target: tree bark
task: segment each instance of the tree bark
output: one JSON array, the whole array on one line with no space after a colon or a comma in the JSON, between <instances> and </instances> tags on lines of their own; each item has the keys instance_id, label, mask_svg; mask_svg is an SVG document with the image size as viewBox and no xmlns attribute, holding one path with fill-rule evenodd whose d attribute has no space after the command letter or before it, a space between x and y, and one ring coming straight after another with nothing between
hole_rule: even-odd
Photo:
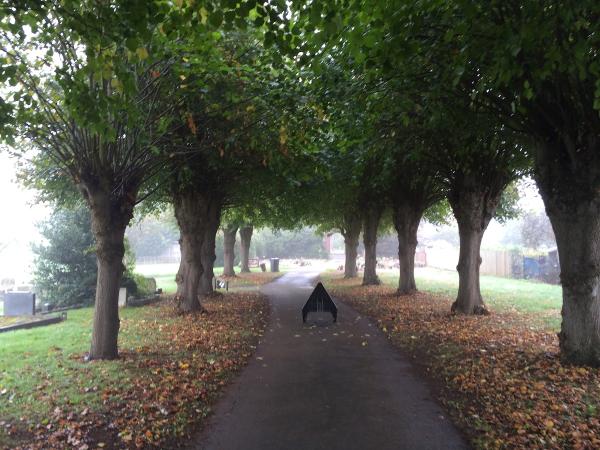
<instances>
[{"instance_id":1,"label":"tree bark","mask_svg":"<svg viewBox=\"0 0 600 450\"><path fill-rule=\"evenodd\" d=\"M394 214L393 219L399 242L398 251L400 268L399 271L399 285L397 293L400 295L408 295L416 292L417 290L414 274L415 263L415 254L418 242L417 237L418 228L423 214L423 210L404 203L396 203L394 206Z\"/></svg>"},{"instance_id":2,"label":"tree bark","mask_svg":"<svg viewBox=\"0 0 600 450\"><path fill-rule=\"evenodd\" d=\"M591 137L586 144L575 150L569 147L568 142L561 142L557 137L552 141L542 143L535 156L535 177L556 237L560 263L563 298L561 330L559 336L561 355L566 362L600 367L600 161L597 156L600 152L600 143L597 137Z\"/></svg>"},{"instance_id":3,"label":"tree bark","mask_svg":"<svg viewBox=\"0 0 600 450\"><path fill-rule=\"evenodd\" d=\"M485 314L489 313L483 301L480 290L479 277L479 270L481 262L480 251L481 242L485 231L494 214L501 197L503 187L507 184L501 182L493 183L493 180L489 180L489 185L481 186L474 182L470 184L466 183L453 189L448 198L458 224L460 241L460 249L457 270L459 274L459 286L457 298L451 308L452 312L470 315L475 314Z\"/></svg>"},{"instance_id":4,"label":"tree bark","mask_svg":"<svg viewBox=\"0 0 600 450\"><path fill-rule=\"evenodd\" d=\"M222 200L219 198L212 198L209 203L207 221L204 241L202 245L202 254L201 256L203 271L200 282L200 294L204 296L211 295L214 291L213 283L214 273L214 263L216 259L215 249L216 235L219 230L222 205Z\"/></svg>"},{"instance_id":5,"label":"tree bark","mask_svg":"<svg viewBox=\"0 0 600 450\"><path fill-rule=\"evenodd\" d=\"M241 267L240 271L246 273L250 272L249 263L249 257L251 240L253 232L253 226L246 226L241 228L240 229L240 253Z\"/></svg>"},{"instance_id":6,"label":"tree bark","mask_svg":"<svg viewBox=\"0 0 600 450\"><path fill-rule=\"evenodd\" d=\"M484 231L459 223L460 250L457 268L459 275L459 286L457 298L452 307L452 312L467 314L486 314L487 310L480 292L480 267L481 263L480 248Z\"/></svg>"},{"instance_id":7,"label":"tree bark","mask_svg":"<svg viewBox=\"0 0 600 450\"><path fill-rule=\"evenodd\" d=\"M355 214L349 214L344 217L344 229L341 231L344 238L345 251L345 255L344 278L353 278L357 277L357 262L359 240L361 228L361 220L359 215Z\"/></svg>"},{"instance_id":8,"label":"tree bark","mask_svg":"<svg viewBox=\"0 0 600 450\"><path fill-rule=\"evenodd\" d=\"M188 313L202 311L202 306L199 300L199 285L203 270L201 254L205 233L205 225L207 213L207 202L200 194L192 189L174 193L173 202L175 214L180 230L180 237L181 259L179 270L176 279L178 287L176 296L181 312Z\"/></svg>"},{"instance_id":9,"label":"tree bark","mask_svg":"<svg viewBox=\"0 0 600 450\"><path fill-rule=\"evenodd\" d=\"M379 226L379 222L382 214L382 209L377 207L372 207L367 210L363 220L363 241L365 249L365 265L362 285L377 285L381 283L376 273L377 257L377 234Z\"/></svg>"},{"instance_id":10,"label":"tree bark","mask_svg":"<svg viewBox=\"0 0 600 450\"><path fill-rule=\"evenodd\" d=\"M91 210L91 219L92 231L95 237L98 266L97 286L96 293L91 346L89 359L113 359L118 358L118 336L120 325L118 306L118 298L120 285L124 269L123 259L125 251L124 242L124 235L126 227L133 215L133 209L135 202L135 193L116 198L109 192L100 188L86 186L81 188Z\"/></svg>"},{"instance_id":11,"label":"tree bark","mask_svg":"<svg viewBox=\"0 0 600 450\"><path fill-rule=\"evenodd\" d=\"M237 225L231 225L223 228L224 236L224 267L223 276L235 276L234 263L235 265L235 244L238 227Z\"/></svg>"}]
</instances>

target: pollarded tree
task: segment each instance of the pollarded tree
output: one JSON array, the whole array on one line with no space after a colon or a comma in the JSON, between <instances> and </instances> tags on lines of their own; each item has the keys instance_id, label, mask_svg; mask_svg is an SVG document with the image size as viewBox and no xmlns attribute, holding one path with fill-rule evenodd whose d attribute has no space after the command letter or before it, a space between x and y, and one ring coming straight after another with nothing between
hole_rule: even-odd
<instances>
[{"instance_id":1,"label":"pollarded tree","mask_svg":"<svg viewBox=\"0 0 600 450\"><path fill-rule=\"evenodd\" d=\"M239 228L239 224L233 222L224 224L222 229L223 233L224 241L223 245L224 247L224 262L223 275L225 276L232 277L236 275L234 267L235 263L235 248L236 238L237 232Z\"/></svg>"},{"instance_id":2,"label":"pollarded tree","mask_svg":"<svg viewBox=\"0 0 600 450\"><path fill-rule=\"evenodd\" d=\"M228 29L245 25L248 16L278 30L273 40L290 41L290 29L283 18L281 5L213 2L205 7L191 2L170 4L161 1L127 2L91 2L42 0L38 2L19 2L0 9L0 78L8 95L0 100L0 136L10 143L35 147L41 158L51 161L75 182L92 211L92 227L97 244L98 282L90 358L112 359L118 356L117 344L119 325L117 302L119 285L123 271L123 235L145 182L159 173L165 165L158 156L159 142L168 125L173 102L162 102L171 98L163 81L174 65L183 70L186 62L173 57L172 49L199 36L196 46L201 46L223 22ZM183 83L169 85L180 88Z\"/></svg>"},{"instance_id":3,"label":"pollarded tree","mask_svg":"<svg viewBox=\"0 0 600 450\"><path fill-rule=\"evenodd\" d=\"M42 1L40 8L27 11L12 9L3 12L0 30L0 49L3 77L9 81L12 100L12 119L20 146L34 148L38 158L49 161L65 175L70 176L90 208L92 230L95 238L98 269L95 309L90 358L112 359L118 357L117 344L119 325L117 298L119 286L123 272L124 231L131 218L142 185L159 164L153 147L161 137L159 119L170 109L160 102L156 92L164 88L162 77L153 74L168 71L169 63L160 57L150 58L146 47L127 48L120 30L128 25L130 9L113 10L109 5L59 4ZM136 5L141 18L155 14L154 4L145 8ZM110 21L103 30L97 30L96 22ZM139 30L139 24L130 28L132 34ZM26 32L25 24L32 28Z\"/></svg>"},{"instance_id":4,"label":"pollarded tree","mask_svg":"<svg viewBox=\"0 0 600 450\"><path fill-rule=\"evenodd\" d=\"M389 204L389 200L387 196L389 190L388 186L389 178L386 173L382 158L375 151L373 153L365 155L366 158L363 163L364 169L359 190L359 205L362 210L363 222L363 242L365 250L365 259L362 285L374 285L381 284L376 272L377 264L377 238L380 227L383 214L386 208Z\"/></svg>"},{"instance_id":5,"label":"pollarded tree","mask_svg":"<svg viewBox=\"0 0 600 450\"><path fill-rule=\"evenodd\" d=\"M418 243L417 236L418 228L425 211L441 200L443 196L443 191L437 171L431 166L418 163L417 156L401 153L397 156L390 196L392 205L394 226L398 237L398 252L400 268L398 291L399 296L414 293L417 289L414 273L416 248Z\"/></svg>"},{"instance_id":6,"label":"pollarded tree","mask_svg":"<svg viewBox=\"0 0 600 450\"><path fill-rule=\"evenodd\" d=\"M351 278L357 276L356 261L359 236L362 228L365 251L365 265L362 284L380 284L376 272L376 256L377 236L383 212L388 205L387 190L387 152L378 142L381 138L378 115L370 106L371 98L370 94L375 85L364 78L354 65L353 58L344 51L345 44L343 40L340 48L313 61L313 75L311 87L327 118L326 132L319 152L321 164L326 168L324 181L315 183L317 187L329 194L317 200L317 212L313 215L321 229L338 229L344 237L346 258L345 265L345 278Z\"/></svg>"},{"instance_id":7,"label":"pollarded tree","mask_svg":"<svg viewBox=\"0 0 600 450\"><path fill-rule=\"evenodd\" d=\"M274 160L288 156L286 145L286 110L290 95L297 92L288 83L289 70L282 66L273 71L273 54L261 48L256 37L260 32L253 30L245 33L235 32L223 33L216 37L211 49L202 54L194 52L185 55L186 64L185 85L180 94L182 101L181 115L187 125L174 131L173 138L166 148L184 175L184 179L177 179L175 192L182 191L189 198L187 212L177 206L182 203L174 196L175 213L181 226L186 225L186 230L181 229L182 260L178 276L178 294L182 305L194 305L194 309L199 309L198 293L208 295L212 293L212 284L216 233L221 225L224 229L225 245L225 275L234 276L233 266L235 238L240 221L234 220L234 227L230 227L227 219L221 221L222 211L262 202L258 185L272 185L265 172L273 173Z\"/></svg>"},{"instance_id":8,"label":"pollarded tree","mask_svg":"<svg viewBox=\"0 0 600 450\"><path fill-rule=\"evenodd\" d=\"M427 144L419 135L424 119L417 114L413 113L410 121L405 118L410 107L416 108L407 99L407 94L414 85L410 83L378 80L380 85L385 84L385 88L382 93L376 92L371 95L371 115L377 117L374 125L380 136L379 145L386 149L384 153L388 169L385 173L389 178L389 196L392 209L392 217L398 240L399 274L398 295L413 294L417 289L414 273L414 260L418 242L417 237L418 227L425 212L444 198L444 187L441 181L439 168L432 164L428 164L425 148Z\"/></svg>"},{"instance_id":9,"label":"pollarded tree","mask_svg":"<svg viewBox=\"0 0 600 450\"><path fill-rule=\"evenodd\" d=\"M455 106L453 118L449 111L440 115L439 127L434 127L429 149L430 164L438 168L448 201L458 224L460 243L460 250L457 268L459 275L459 288L456 301L452 304L452 311L465 314L484 314L488 312L482 298L479 284L480 250L483 235L489 223L496 213L501 201L503 193L509 184L527 173L530 166L530 161L516 137L514 132L491 122L479 111L470 111L468 107L457 113L460 109Z\"/></svg>"},{"instance_id":10,"label":"pollarded tree","mask_svg":"<svg viewBox=\"0 0 600 450\"><path fill-rule=\"evenodd\" d=\"M239 233L240 235L240 271L243 273L249 273L250 271L249 261L251 241L254 229L253 225L249 224L245 224L240 227Z\"/></svg>"},{"instance_id":11,"label":"pollarded tree","mask_svg":"<svg viewBox=\"0 0 600 450\"><path fill-rule=\"evenodd\" d=\"M555 233L560 258L563 301L560 347L563 358L572 363L600 365L600 330L597 325L600 317L600 159L598 155L600 128L600 68L597 51L600 44L599 22L600 4L592 0L567 3L549 3L530 0L514 4L496 0L482 7L459 1L406 3L395 15L405 25L398 30L398 40L407 43L412 53L417 52L433 61L443 60L444 71L454 77L453 84L461 89L464 96L494 115L507 126L518 129L529 138L528 147L534 157L534 175Z\"/></svg>"},{"instance_id":12,"label":"pollarded tree","mask_svg":"<svg viewBox=\"0 0 600 450\"><path fill-rule=\"evenodd\" d=\"M214 237L219 226L223 197L212 182L210 170L206 165L206 161L198 155L194 155L193 164L189 163L173 172L171 186L171 196L180 233L181 264L176 277L178 287L176 295L180 310L187 313L201 311L202 307L198 294L207 290L203 280L208 276L205 272L210 263L211 276L208 282L212 290L212 264L215 258L214 249Z\"/></svg>"},{"instance_id":13,"label":"pollarded tree","mask_svg":"<svg viewBox=\"0 0 600 450\"><path fill-rule=\"evenodd\" d=\"M301 202L307 203L305 209L305 221L318 226L319 231L326 233L336 230L343 236L345 251L344 278L354 278L358 276L357 269L357 263L359 240L362 228L362 212L359 206L359 179L355 170L355 158L354 149L343 150L335 147L335 140L332 145L327 145L315 154L315 166L322 168L312 182L303 186Z\"/></svg>"}]
</instances>

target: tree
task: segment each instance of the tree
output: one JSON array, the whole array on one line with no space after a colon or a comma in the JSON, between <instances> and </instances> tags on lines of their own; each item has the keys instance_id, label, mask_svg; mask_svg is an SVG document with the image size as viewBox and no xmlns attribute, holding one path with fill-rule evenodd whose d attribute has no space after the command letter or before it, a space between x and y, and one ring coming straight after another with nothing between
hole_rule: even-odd
<instances>
[{"instance_id":1,"label":"tree","mask_svg":"<svg viewBox=\"0 0 600 450\"><path fill-rule=\"evenodd\" d=\"M175 129L165 151L171 153L178 170L172 183L173 200L181 231L182 260L178 276L178 297L186 312L200 309L198 295L210 295L213 290L212 284L216 234L221 224L224 231L224 275L233 276L234 248L238 224L247 222L236 217L230 220L231 212L261 201L262 194L257 187L259 181L264 183L266 173L273 174L279 151L286 157L285 127L273 118L284 116L286 96L281 95L288 88L285 68L273 72L272 55L260 47L254 31L222 33L214 46L203 55L191 54L187 60L192 76L186 79L186 89L182 94L181 118L185 118L186 127ZM187 197L185 211L178 196ZM235 224L235 230L229 230L229 223Z\"/></svg>"},{"instance_id":2,"label":"tree","mask_svg":"<svg viewBox=\"0 0 600 450\"><path fill-rule=\"evenodd\" d=\"M97 243L98 277L90 359L112 359L118 356L117 344L119 327L118 290L123 271L124 233L146 182L161 172L164 164L160 157L158 143L169 128L169 120L175 104L161 101L177 98L169 89L184 89L186 61L173 52L182 42L193 43L197 51L221 35L215 30L223 24L226 28L245 27L252 10L253 20L279 32L263 34L284 46L291 41L291 30L285 22L282 7L261 4L254 7L248 2L233 5L213 2L208 9L190 2L171 5L157 1L139 2L59 2L43 1L9 5L0 11L0 81L7 82L9 95L0 101L0 136L10 144L21 138L23 147L30 144L38 150L40 158L50 161L76 184L92 212L92 229ZM177 72L178 78L168 77L171 72ZM175 82L166 86L165 79Z\"/></svg>"},{"instance_id":3,"label":"tree","mask_svg":"<svg viewBox=\"0 0 600 450\"><path fill-rule=\"evenodd\" d=\"M542 246L550 247L556 245L556 242L550 221L545 213L541 212L536 213L532 211L529 211L522 216L522 220L520 225L521 237L523 245L534 250L538 250Z\"/></svg>"},{"instance_id":4,"label":"tree","mask_svg":"<svg viewBox=\"0 0 600 450\"><path fill-rule=\"evenodd\" d=\"M251 241L252 236L253 232L253 225L245 225L240 228L239 232L240 236L240 271L244 273L250 272L249 261L249 257Z\"/></svg>"},{"instance_id":5,"label":"tree","mask_svg":"<svg viewBox=\"0 0 600 450\"><path fill-rule=\"evenodd\" d=\"M91 219L89 210L82 205L74 210L60 208L55 210L49 219L41 224L39 228L45 240L44 244L36 245L32 248L36 256L35 260L34 283L42 300L56 306L69 306L81 304L92 305L95 297L97 264L94 248L95 243L91 230Z\"/></svg>"},{"instance_id":6,"label":"tree","mask_svg":"<svg viewBox=\"0 0 600 450\"><path fill-rule=\"evenodd\" d=\"M526 173L529 166L527 154L523 152L513 132L491 122L479 112L463 109L461 114L453 117L460 122L451 122L448 114L442 115L443 127L434 132L434 144L430 149L430 164L438 165L441 176L441 181L445 187L446 195L459 227L460 249L457 270L459 274L459 288L456 300L452 306L452 311L464 314L487 314L488 312L481 295L479 280L479 269L481 262L480 249L483 235L491 219L496 215L503 193L509 184Z\"/></svg>"},{"instance_id":7,"label":"tree","mask_svg":"<svg viewBox=\"0 0 600 450\"><path fill-rule=\"evenodd\" d=\"M406 101L402 98L405 94L405 87L397 90L391 89L383 96L378 96L376 107L378 125L382 138L381 145L388 149L386 153L389 163L390 190L389 195L391 201L393 222L398 238L399 276L398 295L408 295L417 291L414 273L414 260L418 242L417 237L418 227L425 212L429 210L430 217L441 208L432 208L444 198L445 191L442 183L439 169L436 165L428 163L426 155L428 145L422 134L423 124L417 114L413 114L413 121L409 124L403 124L402 117L405 112Z\"/></svg>"},{"instance_id":8,"label":"tree","mask_svg":"<svg viewBox=\"0 0 600 450\"><path fill-rule=\"evenodd\" d=\"M237 232L239 228L239 225L235 223L229 223L224 225L222 229L224 237L224 264L223 275L226 276L232 277L236 275L234 270L235 260L235 245Z\"/></svg>"},{"instance_id":9,"label":"tree","mask_svg":"<svg viewBox=\"0 0 600 450\"><path fill-rule=\"evenodd\" d=\"M409 59L416 53L437 65L439 71L451 75L450 85L458 87L463 95L502 122L505 126L519 130L527 138L526 147L532 152L534 160L534 175L555 233L560 260L563 292L563 319L560 336L561 354L567 362L600 366L600 329L596 326L600 312L600 241L597 237L600 232L600 160L598 156L598 137L600 133L600 90L598 86L600 71L596 51L600 43L598 17L600 6L597 2L587 1L565 4L551 4L530 0L516 5L494 0L482 8L462 1L406 3L394 18L403 24L396 36L410 48ZM382 50L395 51L388 43Z\"/></svg>"},{"instance_id":10,"label":"tree","mask_svg":"<svg viewBox=\"0 0 600 450\"><path fill-rule=\"evenodd\" d=\"M357 277L357 261L359 241L362 224L361 216L359 212L350 210L343 214L341 224L339 229L344 239L345 253L344 278L348 279Z\"/></svg>"},{"instance_id":11,"label":"tree","mask_svg":"<svg viewBox=\"0 0 600 450\"><path fill-rule=\"evenodd\" d=\"M425 211L441 200L443 193L438 175L429 167L421 167L407 156L397 158L396 177L393 182L391 195L392 199L393 219L398 238L398 252L400 267L398 294L403 295L411 294L417 291L414 273L414 263L416 250L418 242L417 237L418 228ZM406 177L407 172L413 174L411 177Z\"/></svg>"},{"instance_id":12,"label":"tree","mask_svg":"<svg viewBox=\"0 0 600 450\"><path fill-rule=\"evenodd\" d=\"M124 231L132 216L139 192L148 174L153 174L157 161L152 147L161 132L155 133L157 122L167 108L159 104L155 97L161 78L152 76L152 71L166 69L158 60L153 67L144 52L133 53L115 43L114 39L126 18L113 12L113 21L102 34L90 23L95 20L105 21L111 15L110 8L102 6L94 7L70 5L66 8L50 3L44 3L48 10L29 13L16 9L3 17L1 34L3 61L13 61L3 73L14 87L11 106L15 118L14 125L24 145L31 144L38 150L38 158L49 160L66 175L70 176L90 208L92 230L95 238L98 269L94 320L90 358L110 359L118 357L117 342L119 326L118 307L118 292L123 272ZM32 48L47 49L39 57L30 62ZM18 27L24 22L33 24L31 34ZM113 64L114 70L102 70L103 66ZM106 56L102 54L104 48L113 48ZM53 58L51 63L47 66L47 58ZM16 27L9 25L13 19Z\"/></svg>"}]
</instances>

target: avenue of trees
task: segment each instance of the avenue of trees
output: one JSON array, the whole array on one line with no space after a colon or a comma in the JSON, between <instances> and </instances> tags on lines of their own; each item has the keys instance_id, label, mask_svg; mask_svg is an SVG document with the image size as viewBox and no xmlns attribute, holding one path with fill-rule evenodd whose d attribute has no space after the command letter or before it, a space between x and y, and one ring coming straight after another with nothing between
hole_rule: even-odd
<instances>
[{"instance_id":1,"label":"avenue of trees","mask_svg":"<svg viewBox=\"0 0 600 450\"><path fill-rule=\"evenodd\" d=\"M71 0L22 0L0 10L0 135L7 148L29 160L28 183L40 189L46 199L59 201L66 196L81 196L90 210L98 269L91 358L117 358L119 322L117 296L123 273L124 232L140 202L149 210L171 203L179 226L182 255L177 296L182 312L201 311L201 297L210 294L216 232L224 230L225 271L233 275L232 249L239 234L245 260L254 228L269 225L280 229L311 225L343 233L346 249L345 277L356 277L356 251L361 231L365 248L364 284L377 284L376 251L378 229L396 229L399 241L399 301L410 301L415 290L414 263L418 225L423 217L455 216L460 234L459 289L451 311L458 314L488 314L479 286L480 242L492 217L510 218L515 199L510 186L525 174L534 176L556 237L562 271L563 311L560 346L565 361L600 366L600 95L600 4L586 0L575 3L529 0L515 3L491 0L483 4L464 1L293 0L133 1L82 2Z\"/></svg>"}]
</instances>

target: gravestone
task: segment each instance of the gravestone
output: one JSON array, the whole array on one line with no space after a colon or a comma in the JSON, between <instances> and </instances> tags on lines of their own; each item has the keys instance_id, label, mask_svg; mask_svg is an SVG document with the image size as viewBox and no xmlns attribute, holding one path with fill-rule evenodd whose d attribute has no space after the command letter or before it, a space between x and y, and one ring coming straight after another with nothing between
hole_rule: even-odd
<instances>
[{"instance_id":1,"label":"gravestone","mask_svg":"<svg viewBox=\"0 0 600 450\"><path fill-rule=\"evenodd\" d=\"M147 278L148 282L148 291L153 294L156 293L157 286L155 278Z\"/></svg>"},{"instance_id":2,"label":"gravestone","mask_svg":"<svg viewBox=\"0 0 600 450\"><path fill-rule=\"evenodd\" d=\"M4 316L35 315L35 294L31 292L6 292L4 299Z\"/></svg>"},{"instance_id":3,"label":"gravestone","mask_svg":"<svg viewBox=\"0 0 600 450\"><path fill-rule=\"evenodd\" d=\"M127 288L123 287L122 286L119 290L118 306L121 307L125 307L127 304Z\"/></svg>"}]
</instances>

